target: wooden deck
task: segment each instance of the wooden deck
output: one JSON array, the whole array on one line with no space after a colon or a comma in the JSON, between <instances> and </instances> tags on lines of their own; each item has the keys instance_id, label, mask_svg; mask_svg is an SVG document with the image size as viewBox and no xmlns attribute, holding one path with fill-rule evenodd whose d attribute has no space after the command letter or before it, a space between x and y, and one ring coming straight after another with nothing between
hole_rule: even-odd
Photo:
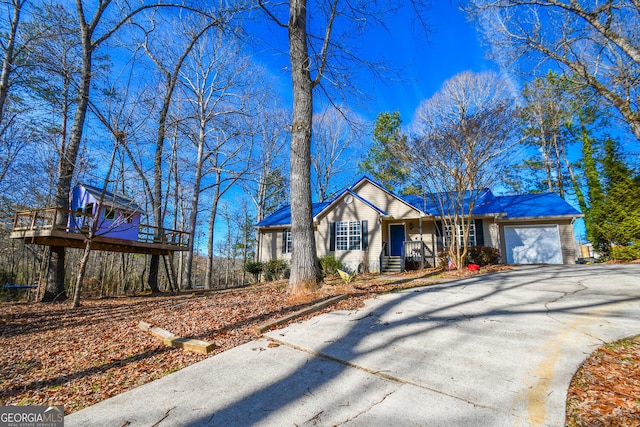
<instances>
[{"instance_id":1,"label":"wooden deck","mask_svg":"<svg viewBox=\"0 0 640 427\"><path fill-rule=\"evenodd\" d=\"M85 248L87 237L86 233L79 229L71 229L64 225L55 224L61 216L73 213L60 207L17 212L16 214L12 231L9 238L22 239L25 243L52 246L60 246L74 248ZM156 233L156 227L141 224L137 241L113 238L106 236L94 236L92 246L93 250L102 250L116 252L165 255L177 251L187 251L190 234L183 231L163 229ZM156 234L160 235L159 239L155 238Z\"/></svg>"}]
</instances>

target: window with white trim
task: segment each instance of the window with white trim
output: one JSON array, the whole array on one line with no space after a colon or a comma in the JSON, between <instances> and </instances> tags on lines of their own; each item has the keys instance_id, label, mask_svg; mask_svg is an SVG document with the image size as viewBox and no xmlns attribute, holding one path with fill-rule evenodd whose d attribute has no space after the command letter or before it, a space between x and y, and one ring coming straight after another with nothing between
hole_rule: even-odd
<instances>
[{"instance_id":1,"label":"window with white trim","mask_svg":"<svg viewBox=\"0 0 640 427\"><path fill-rule=\"evenodd\" d=\"M361 221L344 221L344 222L335 222L335 234L336 250L340 251L355 250L362 250L362 226Z\"/></svg>"},{"instance_id":2,"label":"window with white trim","mask_svg":"<svg viewBox=\"0 0 640 427\"><path fill-rule=\"evenodd\" d=\"M450 247L453 237L453 224L443 224L444 231L444 235L445 247ZM475 221L471 221L469 225L467 246L469 247L476 246L476 238ZM458 231L457 235L458 243L458 247L463 247L464 243L464 227L461 223L456 226Z\"/></svg>"},{"instance_id":3,"label":"window with white trim","mask_svg":"<svg viewBox=\"0 0 640 427\"><path fill-rule=\"evenodd\" d=\"M283 253L291 253L292 251L291 235L291 231L292 230L288 229L283 231Z\"/></svg>"}]
</instances>

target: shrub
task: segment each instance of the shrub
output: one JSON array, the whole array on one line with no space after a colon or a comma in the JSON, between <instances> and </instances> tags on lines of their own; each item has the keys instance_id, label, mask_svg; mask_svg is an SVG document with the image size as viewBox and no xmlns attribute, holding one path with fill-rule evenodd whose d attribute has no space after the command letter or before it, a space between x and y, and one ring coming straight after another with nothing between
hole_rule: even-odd
<instances>
[{"instance_id":1,"label":"shrub","mask_svg":"<svg viewBox=\"0 0 640 427\"><path fill-rule=\"evenodd\" d=\"M480 266L492 265L500 263L500 251L496 248L485 246L475 246L468 248L466 262L468 265L469 263L476 264Z\"/></svg>"},{"instance_id":2,"label":"shrub","mask_svg":"<svg viewBox=\"0 0 640 427\"><path fill-rule=\"evenodd\" d=\"M288 272L288 266L286 261L277 259L273 259L263 265L263 271L265 274L267 281L276 280L282 279L286 277Z\"/></svg>"},{"instance_id":3,"label":"shrub","mask_svg":"<svg viewBox=\"0 0 640 427\"><path fill-rule=\"evenodd\" d=\"M262 273L264 266L264 264L258 261L247 261L245 265L245 271L253 275L256 282L258 282L260 273Z\"/></svg>"},{"instance_id":4,"label":"shrub","mask_svg":"<svg viewBox=\"0 0 640 427\"><path fill-rule=\"evenodd\" d=\"M341 262L337 260L334 255L327 255L319 258L319 262L324 276L333 276L338 275L338 270L345 270L345 269Z\"/></svg>"},{"instance_id":5,"label":"shrub","mask_svg":"<svg viewBox=\"0 0 640 427\"><path fill-rule=\"evenodd\" d=\"M620 261L632 261L640 258L640 241L638 242L634 242L630 245L626 246L612 246L611 248L610 255L612 259Z\"/></svg>"}]
</instances>

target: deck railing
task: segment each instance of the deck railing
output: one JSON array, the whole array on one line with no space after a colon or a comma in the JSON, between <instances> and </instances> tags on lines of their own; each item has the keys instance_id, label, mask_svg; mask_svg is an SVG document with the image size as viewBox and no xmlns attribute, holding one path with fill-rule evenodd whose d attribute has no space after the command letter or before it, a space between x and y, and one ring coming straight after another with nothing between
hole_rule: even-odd
<instances>
[{"instance_id":1,"label":"deck railing","mask_svg":"<svg viewBox=\"0 0 640 427\"><path fill-rule=\"evenodd\" d=\"M75 227L70 227L65 220L63 224L56 224L61 215L75 215L76 219L73 223L84 224L88 224L84 221L79 221L77 217L93 218L91 214L76 212L61 208L46 208L26 211L20 211L16 213L13 226L13 232L38 231L59 231L73 233L77 233L86 230ZM140 223L137 241L141 243L156 243L183 247L187 247L189 243L190 233L184 231L160 228L153 226ZM103 237L109 237L108 234Z\"/></svg>"},{"instance_id":2,"label":"deck railing","mask_svg":"<svg viewBox=\"0 0 640 427\"><path fill-rule=\"evenodd\" d=\"M419 262L422 269L423 269L428 258L433 260L435 264L435 255L431 249L422 241L404 241L404 250L403 265L406 265L406 261Z\"/></svg>"},{"instance_id":3,"label":"deck railing","mask_svg":"<svg viewBox=\"0 0 640 427\"><path fill-rule=\"evenodd\" d=\"M141 224L139 230L138 237L138 241L146 243L160 243L174 245L183 247L187 247L189 242L190 233L184 231L161 228L145 224Z\"/></svg>"},{"instance_id":4,"label":"deck railing","mask_svg":"<svg viewBox=\"0 0 640 427\"><path fill-rule=\"evenodd\" d=\"M45 208L47 209L42 209L26 211L21 211L16 213L14 221L13 231L25 231L48 230L52 230L56 229L56 221L59 215L71 212L67 210L59 208Z\"/></svg>"}]
</instances>

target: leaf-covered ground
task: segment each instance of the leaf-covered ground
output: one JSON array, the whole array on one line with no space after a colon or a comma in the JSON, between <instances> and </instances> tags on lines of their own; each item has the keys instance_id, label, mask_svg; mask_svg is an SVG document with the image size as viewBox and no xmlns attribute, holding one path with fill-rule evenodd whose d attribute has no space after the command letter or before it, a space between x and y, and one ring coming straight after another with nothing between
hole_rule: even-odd
<instances>
[{"instance_id":1,"label":"leaf-covered ground","mask_svg":"<svg viewBox=\"0 0 640 427\"><path fill-rule=\"evenodd\" d=\"M635 337L604 345L594 352L590 356L576 373L570 387L567 400L567 425L574 427L580 426L599 427L611 426L622 427L640 427L640 336Z\"/></svg>"},{"instance_id":2,"label":"leaf-covered ground","mask_svg":"<svg viewBox=\"0 0 640 427\"><path fill-rule=\"evenodd\" d=\"M72 310L69 303L51 304L25 303L0 303L0 405L64 405L66 413L71 413L221 352L256 338L255 328L270 320L274 320L334 295L348 293L350 297L324 310L357 308L364 299L381 292L433 282L432 274L422 272L419 276L404 274L384 280L359 281L346 287L337 280L316 294L293 298L286 293L286 283L275 283L228 292L118 298L83 300L80 308ZM195 338L215 343L217 348L207 356L165 346L162 342L137 327L139 320L167 330L180 337Z\"/></svg>"},{"instance_id":3,"label":"leaf-covered ground","mask_svg":"<svg viewBox=\"0 0 640 427\"><path fill-rule=\"evenodd\" d=\"M346 287L337 280L314 295L292 298L285 291L286 283L275 283L228 292L84 300L80 309L71 310L70 304L0 303L0 405L64 405L68 414L256 338L255 327L269 321L274 320L334 295L348 293L349 298L323 310L352 309L361 306L364 300L381 293L438 282L443 278L434 271L383 277L359 279ZM588 359L575 377L570 389L567 408L568 426L640 426L640 337L603 347ZM140 320L165 329L181 337L196 338L216 343L216 349L207 356L164 346L161 341L136 327ZM478 273L452 272L447 276L454 277Z\"/></svg>"}]
</instances>

